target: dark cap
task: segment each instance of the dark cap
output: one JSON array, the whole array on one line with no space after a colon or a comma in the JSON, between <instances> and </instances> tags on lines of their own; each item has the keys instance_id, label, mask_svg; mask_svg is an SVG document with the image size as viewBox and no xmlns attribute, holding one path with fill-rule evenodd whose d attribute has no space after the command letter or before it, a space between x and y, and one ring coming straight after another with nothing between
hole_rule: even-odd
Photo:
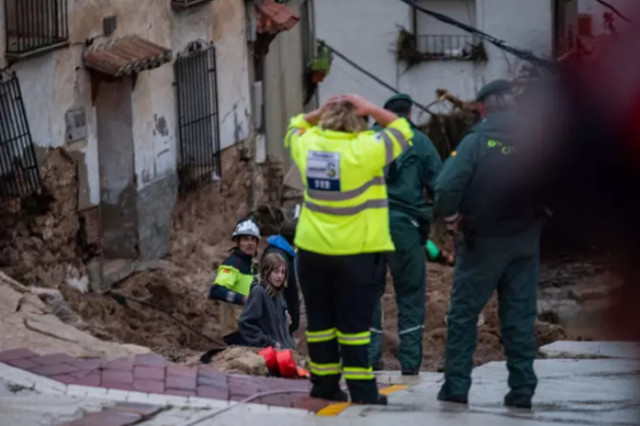
<instances>
[{"instance_id":1,"label":"dark cap","mask_svg":"<svg viewBox=\"0 0 640 426\"><path fill-rule=\"evenodd\" d=\"M413 102L412 98L408 94L400 93L393 96L386 101L383 107L388 110L400 115L406 116L410 112Z\"/></svg>"},{"instance_id":2,"label":"dark cap","mask_svg":"<svg viewBox=\"0 0 640 426\"><path fill-rule=\"evenodd\" d=\"M487 84L481 88L477 95L476 100L481 102L485 98L491 95L495 95L504 94L512 92L512 84L508 81L503 79L499 79L491 82Z\"/></svg>"}]
</instances>

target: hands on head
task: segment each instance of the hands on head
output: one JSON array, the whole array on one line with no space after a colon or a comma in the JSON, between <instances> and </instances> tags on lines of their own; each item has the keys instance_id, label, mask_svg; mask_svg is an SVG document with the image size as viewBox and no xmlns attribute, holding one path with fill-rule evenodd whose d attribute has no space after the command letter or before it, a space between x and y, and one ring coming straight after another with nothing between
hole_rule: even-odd
<instances>
[{"instance_id":1,"label":"hands on head","mask_svg":"<svg viewBox=\"0 0 640 426\"><path fill-rule=\"evenodd\" d=\"M320 108L307 114L305 118L307 122L313 125L318 123L323 113L329 105L341 102L347 102L354 106L356 110L356 114L362 116L372 116L374 120L383 126L386 126L398 118L397 115L390 111L384 109L378 106L359 95L353 94L346 94L344 95L336 95L332 96L324 102Z\"/></svg>"}]
</instances>

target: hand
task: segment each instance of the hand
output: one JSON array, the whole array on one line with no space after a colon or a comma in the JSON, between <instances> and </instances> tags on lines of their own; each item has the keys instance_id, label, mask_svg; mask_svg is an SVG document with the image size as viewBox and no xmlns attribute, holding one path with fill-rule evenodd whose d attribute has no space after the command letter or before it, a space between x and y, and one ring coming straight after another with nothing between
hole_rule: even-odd
<instances>
[{"instance_id":1,"label":"hand","mask_svg":"<svg viewBox=\"0 0 640 426\"><path fill-rule=\"evenodd\" d=\"M245 304L246 304L247 300L248 300L248 296L243 296L242 299L242 303Z\"/></svg>"},{"instance_id":2,"label":"hand","mask_svg":"<svg viewBox=\"0 0 640 426\"><path fill-rule=\"evenodd\" d=\"M288 313L286 314L287 318L287 322L290 327L292 324L292 319L290 314Z\"/></svg>"},{"instance_id":3,"label":"hand","mask_svg":"<svg viewBox=\"0 0 640 426\"><path fill-rule=\"evenodd\" d=\"M275 348L275 349L279 350L282 349L282 345L278 342L276 342L274 346Z\"/></svg>"},{"instance_id":4,"label":"hand","mask_svg":"<svg viewBox=\"0 0 640 426\"><path fill-rule=\"evenodd\" d=\"M372 110L376 108L376 106L361 96L353 94L350 94L343 96L343 100L352 104L356 109L356 114L362 116L366 116L370 115Z\"/></svg>"}]
</instances>

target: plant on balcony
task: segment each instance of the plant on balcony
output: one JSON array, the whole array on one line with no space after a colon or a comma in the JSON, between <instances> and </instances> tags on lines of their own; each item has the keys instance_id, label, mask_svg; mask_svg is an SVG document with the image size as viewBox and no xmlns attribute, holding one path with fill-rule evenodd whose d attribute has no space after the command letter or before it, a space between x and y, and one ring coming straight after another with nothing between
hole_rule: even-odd
<instances>
[{"instance_id":1,"label":"plant on balcony","mask_svg":"<svg viewBox=\"0 0 640 426\"><path fill-rule=\"evenodd\" d=\"M314 59L308 64L308 69L311 74L311 78L314 83L318 83L323 81L328 74L330 70L332 61L332 52L324 43L320 42L318 46L316 55Z\"/></svg>"}]
</instances>

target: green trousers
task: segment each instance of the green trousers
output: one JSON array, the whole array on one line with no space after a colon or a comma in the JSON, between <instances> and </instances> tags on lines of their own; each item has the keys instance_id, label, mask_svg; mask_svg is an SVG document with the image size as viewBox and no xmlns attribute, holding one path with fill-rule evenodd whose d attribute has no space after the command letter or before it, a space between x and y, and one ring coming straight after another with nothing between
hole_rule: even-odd
<instances>
[{"instance_id":1,"label":"green trousers","mask_svg":"<svg viewBox=\"0 0 640 426\"><path fill-rule=\"evenodd\" d=\"M445 371L445 382L440 391L440 397L467 396L471 384L472 360L477 341L477 318L496 289L498 293L499 311L502 340L506 357L509 376L508 385L514 392L532 396L538 382L532 367L537 351L534 329L537 310L537 296L539 265L539 247L540 225L513 236L503 237L475 237L472 242L461 239L457 244L455 273L449 310Z\"/></svg>"},{"instance_id":2,"label":"green trousers","mask_svg":"<svg viewBox=\"0 0 640 426\"><path fill-rule=\"evenodd\" d=\"M417 223L407 215L390 211L391 235L397 251L386 255L386 261L392 275L398 311L398 331L400 342L398 357L403 370L419 369L422 361L422 343L425 317L426 261L424 245L424 237L428 231L423 228L419 228ZM379 285L380 297L376 298L371 332L370 359L373 366L379 365L382 349L382 317L381 298L385 291L386 283L386 267L383 274L379 279Z\"/></svg>"}]
</instances>

